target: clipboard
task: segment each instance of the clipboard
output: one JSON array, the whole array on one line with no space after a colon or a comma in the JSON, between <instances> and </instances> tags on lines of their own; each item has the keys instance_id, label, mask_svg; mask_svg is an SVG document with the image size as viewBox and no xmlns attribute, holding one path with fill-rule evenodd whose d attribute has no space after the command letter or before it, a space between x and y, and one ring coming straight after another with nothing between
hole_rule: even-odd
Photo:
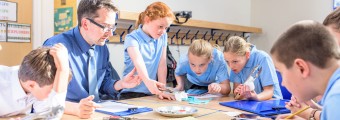
<instances>
[{"instance_id":1,"label":"clipboard","mask_svg":"<svg viewBox=\"0 0 340 120\"><path fill-rule=\"evenodd\" d=\"M99 103L97 103L103 107L99 108L98 108L94 111L98 112L114 116L126 116L140 113L152 111L154 110L151 108L141 106L137 106L124 103L113 101L104 101L106 102Z\"/></svg>"},{"instance_id":2,"label":"clipboard","mask_svg":"<svg viewBox=\"0 0 340 120\"><path fill-rule=\"evenodd\" d=\"M280 114L290 113L290 110L286 108L285 107L285 102L289 102L289 100L281 100L277 99L279 100L273 100L259 101L245 100L235 101L225 102L221 102L219 103L220 105L229 107L242 110L245 111L254 113L259 115L262 117L270 116Z\"/></svg>"}]
</instances>

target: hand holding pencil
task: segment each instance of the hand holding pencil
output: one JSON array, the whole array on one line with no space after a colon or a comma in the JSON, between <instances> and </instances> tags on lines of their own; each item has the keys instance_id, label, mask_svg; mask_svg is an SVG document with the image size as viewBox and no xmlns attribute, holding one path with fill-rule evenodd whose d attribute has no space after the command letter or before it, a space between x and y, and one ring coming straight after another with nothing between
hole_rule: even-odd
<instances>
[{"instance_id":1,"label":"hand holding pencil","mask_svg":"<svg viewBox=\"0 0 340 120\"><path fill-rule=\"evenodd\" d=\"M288 114L280 115L275 119L280 120L282 119L283 120L291 119L298 120L305 120L305 119L298 116L297 115L309 109L311 107L309 106L308 106L304 108L299 110L300 111L294 112L296 113Z\"/></svg>"}]
</instances>

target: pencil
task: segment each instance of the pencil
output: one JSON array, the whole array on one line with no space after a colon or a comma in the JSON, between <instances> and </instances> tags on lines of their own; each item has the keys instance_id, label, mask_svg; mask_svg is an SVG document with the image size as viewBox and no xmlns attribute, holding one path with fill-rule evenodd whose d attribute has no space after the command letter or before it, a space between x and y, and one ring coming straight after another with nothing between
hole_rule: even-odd
<instances>
[{"instance_id":1,"label":"pencil","mask_svg":"<svg viewBox=\"0 0 340 120\"><path fill-rule=\"evenodd\" d=\"M310 108L310 106L308 106L304 108L286 117L285 119L289 119L293 117L298 114L299 114L304 111Z\"/></svg>"}]
</instances>

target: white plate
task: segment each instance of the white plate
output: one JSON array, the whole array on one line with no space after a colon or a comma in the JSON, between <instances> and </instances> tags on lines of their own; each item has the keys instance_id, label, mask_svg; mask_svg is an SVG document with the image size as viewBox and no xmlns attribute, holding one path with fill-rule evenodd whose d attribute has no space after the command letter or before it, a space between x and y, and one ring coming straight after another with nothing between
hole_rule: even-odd
<instances>
[{"instance_id":1,"label":"white plate","mask_svg":"<svg viewBox=\"0 0 340 120\"><path fill-rule=\"evenodd\" d=\"M190 116L196 113L198 110L192 107L184 106L168 106L164 107L160 107L154 110L158 113L164 116L173 117L183 117Z\"/></svg>"}]
</instances>

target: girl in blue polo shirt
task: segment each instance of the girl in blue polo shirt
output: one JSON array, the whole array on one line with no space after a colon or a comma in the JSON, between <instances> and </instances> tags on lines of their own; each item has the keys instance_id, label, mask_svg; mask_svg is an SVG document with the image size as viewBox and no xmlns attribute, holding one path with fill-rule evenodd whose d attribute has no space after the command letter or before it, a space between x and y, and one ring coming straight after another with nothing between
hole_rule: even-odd
<instances>
[{"instance_id":1,"label":"girl in blue polo shirt","mask_svg":"<svg viewBox=\"0 0 340 120\"><path fill-rule=\"evenodd\" d=\"M136 24L137 29L133 31L126 36L124 44L125 68L123 74L124 76L128 74L135 66L138 74L142 79L143 83L133 88L127 89L123 89L118 96L121 99L125 99L145 96L153 94L158 94L160 99L166 98L168 99L172 99L175 97L161 93L158 88L163 87L166 83L167 68L166 63L167 34L166 31L174 19L174 15L171 9L165 4L161 2L155 2L147 7L145 11L140 13L139 17ZM159 81L157 83L156 79Z\"/></svg>"},{"instance_id":2,"label":"girl in blue polo shirt","mask_svg":"<svg viewBox=\"0 0 340 120\"><path fill-rule=\"evenodd\" d=\"M228 95L230 91L230 85L227 66L223 58L223 54L212 46L209 42L202 40L195 40L190 46L188 50L188 54L181 58L178 66L175 71L176 79L178 84L176 87L177 90L200 89L206 90L210 93L220 93L226 95Z\"/></svg>"},{"instance_id":3,"label":"girl in blue polo shirt","mask_svg":"<svg viewBox=\"0 0 340 120\"><path fill-rule=\"evenodd\" d=\"M262 100L267 100L273 98L277 98L282 99L282 96L275 68L272 60L268 54L263 51L257 50L255 46L248 43L241 37L235 36L229 38L225 45L223 53L224 53L224 58L231 70L230 73L230 79L233 84L234 91L234 95L241 95L237 99ZM249 75L253 69L253 68L258 65L262 68L262 70L258 77L254 82L255 89L252 91L248 85L243 85Z\"/></svg>"}]
</instances>

